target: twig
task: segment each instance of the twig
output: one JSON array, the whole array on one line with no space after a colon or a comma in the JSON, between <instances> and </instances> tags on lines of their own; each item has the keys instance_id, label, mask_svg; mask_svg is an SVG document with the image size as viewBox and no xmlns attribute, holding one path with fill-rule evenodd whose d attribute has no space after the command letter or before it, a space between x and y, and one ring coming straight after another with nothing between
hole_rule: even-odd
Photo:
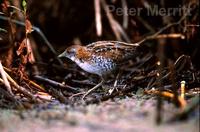
<instances>
[{"instance_id":1,"label":"twig","mask_svg":"<svg viewBox=\"0 0 200 132\"><path fill-rule=\"evenodd\" d=\"M133 44L131 44L125 43L125 45L133 46L138 45L140 45L146 41L149 40L157 38L157 36L169 28L173 26L178 25L184 20L185 20L185 19L187 16L187 14L184 14L180 19L179 21L172 23L169 24L162 28L158 31L152 35L146 37L140 41ZM181 37L183 37L182 35Z\"/></svg>"},{"instance_id":2,"label":"twig","mask_svg":"<svg viewBox=\"0 0 200 132\"><path fill-rule=\"evenodd\" d=\"M183 34L177 33L173 33L169 34L165 34L157 35L154 39L167 38L178 38L185 39L185 36Z\"/></svg>"},{"instance_id":3,"label":"twig","mask_svg":"<svg viewBox=\"0 0 200 132\"><path fill-rule=\"evenodd\" d=\"M176 85L176 80L177 82L175 74L175 68L172 62L170 60L169 63L169 67L171 74L170 75L170 79L172 83L172 89L174 96L175 103L177 104L178 100L178 93L177 90L178 92L178 87Z\"/></svg>"},{"instance_id":4,"label":"twig","mask_svg":"<svg viewBox=\"0 0 200 132\"><path fill-rule=\"evenodd\" d=\"M126 88L116 92L111 93L113 94L103 96L103 97L95 99L90 100L86 100L85 103L88 104L92 104L97 103L108 100L109 99L113 98L121 94L127 95L127 94L135 89L135 87L129 87L131 88Z\"/></svg>"},{"instance_id":5,"label":"twig","mask_svg":"<svg viewBox=\"0 0 200 132\"><path fill-rule=\"evenodd\" d=\"M126 0L121 0L123 11L123 26L126 30L128 26L128 9Z\"/></svg>"},{"instance_id":6,"label":"twig","mask_svg":"<svg viewBox=\"0 0 200 132\"><path fill-rule=\"evenodd\" d=\"M120 31L120 33L124 39L125 41L130 43L131 42L130 39L120 24L115 20L114 21L115 25L118 31L119 33Z\"/></svg>"},{"instance_id":7,"label":"twig","mask_svg":"<svg viewBox=\"0 0 200 132\"><path fill-rule=\"evenodd\" d=\"M24 81L25 81L38 89L44 92L46 91L45 88L44 88L31 80L28 79L23 77Z\"/></svg>"},{"instance_id":8,"label":"twig","mask_svg":"<svg viewBox=\"0 0 200 132\"><path fill-rule=\"evenodd\" d=\"M107 4L105 0L101 0L101 3L105 12L106 12L107 17L111 27L117 39L117 40L121 41L122 40L121 35L124 37L125 41L130 42L130 40L128 36L121 26L120 25L114 18L112 14L110 12Z\"/></svg>"},{"instance_id":9,"label":"twig","mask_svg":"<svg viewBox=\"0 0 200 132\"><path fill-rule=\"evenodd\" d=\"M33 81L29 79L27 79L27 78L23 76L23 80L27 82L29 84L30 84L40 90L44 92L45 92L45 88L44 88ZM8 69L10 68L3 67L5 71L10 72L8 73L13 73L12 70ZM14 73L15 75L17 74L15 73Z\"/></svg>"},{"instance_id":10,"label":"twig","mask_svg":"<svg viewBox=\"0 0 200 132\"><path fill-rule=\"evenodd\" d=\"M33 77L36 79L44 82L45 82L54 86L57 87L63 88L70 91L77 92L78 90L76 88L66 85L60 83L53 80L51 80L47 78L37 75Z\"/></svg>"},{"instance_id":11,"label":"twig","mask_svg":"<svg viewBox=\"0 0 200 132\"><path fill-rule=\"evenodd\" d=\"M84 95L86 93L84 92L79 92L81 93L77 93L70 96L69 99L71 99L75 97L75 96Z\"/></svg>"},{"instance_id":12,"label":"twig","mask_svg":"<svg viewBox=\"0 0 200 132\"><path fill-rule=\"evenodd\" d=\"M148 36L142 40L137 43L140 44L147 40L153 39L164 31L173 26L178 25L187 17L187 14L184 14L180 19L179 21L172 23L169 24L162 28L154 34L149 36Z\"/></svg>"},{"instance_id":13,"label":"twig","mask_svg":"<svg viewBox=\"0 0 200 132\"><path fill-rule=\"evenodd\" d=\"M182 99L185 99L185 86L186 82L185 81L181 81L181 95L180 95Z\"/></svg>"},{"instance_id":14,"label":"twig","mask_svg":"<svg viewBox=\"0 0 200 132\"><path fill-rule=\"evenodd\" d=\"M6 76L6 73L3 68L1 61L0 62L0 71L3 81L3 82L5 85L9 93L13 96L14 95L11 89L10 83L9 82Z\"/></svg>"},{"instance_id":15,"label":"twig","mask_svg":"<svg viewBox=\"0 0 200 132\"><path fill-rule=\"evenodd\" d=\"M96 28L97 36L101 36L102 34L102 28L101 13L100 0L94 0L95 15Z\"/></svg>"},{"instance_id":16,"label":"twig","mask_svg":"<svg viewBox=\"0 0 200 132\"><path fill-rule=\"evenodd\" d=\"M109 11L109 9L105 0L101 0L101 5L102 3L103 8L105 11L108 19L111 27L117 39L117 40L121 41L122 39L119 32L118 32L116 27L115 24L116 23L112 15Z\"/></svg>"},{"instance_id":17,"label":"twig","mask_svg":"<svg viewBox=\"0 0 200 132\"><path fill-rule=\"evenodd\" d=\"M158 68L158 77L157 82L160 88L158 89L158 93L159 93L157 97L157 101L156 114L156 123L159 125L162 121L162 114L163 116L162 112L163 108L162 109L163 105L163 101L161 97L161 94L163 91L164 90L162 86L163 86L163 82L162 79L164 75L163 74L162 70L164 67L165 56L164 55L164 47L165 43L166 43L164 39L160 39L158 40L159 42L158 49L158 53L160 64Z\"/></svg>"},{"instance_id":18,"label":"twig","mask_svg":"<svg viewBox=\"0 0 200 132\"><path fill-rule=\"evenodd\" d=\"M36 94L36 98L37 97L46 101L52 101L52 96L45 92L37 92Z\"/></svg>"},{"instance_id":19,"label":"twig","mask_svg":"<svg viewBox=\"0 0 200 132\"><path fill-rule=\"evenodd\" d=\"M159 95L163 97L171 99L175 101L176 101L175 96L174 94L166 91L163 91L161 92L157 90L147 90L143 93L150 94ZM178 104L182 110L185 108L187 103L186 102L186 101L179 96L177 98Z\"/></svg>"},{"instance_id":20,"label":"twig","mask_svg":"<svg viewBox=\"0 0 200 132\"><path fill-rule=\"evenodd\" d=\"M151 32L149 33L155 33L156 32L154 28L146 21L140 16L136 16L136 19L141 23L142 23L143 26Z\"/></svg>"},{"instance_id":21,"label":"twig","mask_svg":"<svg viewBox=\"0 0 200 132\"><path fill-rule=\"evenodd\" d=\"M25 95L26 95L32 99L32 100L36 102L40 102L41 101L37 100L33 94L25 89L24 87L18 85L6 72L6 75L9 81L14 85L16 89L20 91Z\"/></svg>"},{"instance_id":22,"label":"twig","mask_svg":"<svg viewBox=\"0 0 200 132\"><path fill-rule=\"evenodd\" d=\"M89 80L74 80L73 78L72 82L73 82L86 85L95 85L97 84Z\"/></svg>"},{"instance_id":23,"label":"twig","mask_svg":"<svg viewBox=\"0 0 200 132\"><path fill-rule=\"evenodd\" d=\"M109 90L109 94L112 94L114 91L115 90L119 91L118 90L116 87L119 79L119 78L121 74L121 72L120 70L116 77L113 85L113 88Z\"/></svg>"}]
</instances>

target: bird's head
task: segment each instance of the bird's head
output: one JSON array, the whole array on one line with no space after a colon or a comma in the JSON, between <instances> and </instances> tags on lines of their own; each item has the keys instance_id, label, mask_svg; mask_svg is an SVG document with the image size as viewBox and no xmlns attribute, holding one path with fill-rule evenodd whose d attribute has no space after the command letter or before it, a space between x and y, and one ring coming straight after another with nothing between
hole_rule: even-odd
<instances>
[{"instance_id":1,"label":"bird's head","mask_svg":"<svg viewBox=\"0 0 200 132\"><path fill-rule=\"evenodd\" d=\"M78 53L78 51L83 47L79 45L73 45L69 47L65 50L65 51L58 56L59 58L63 57L71 59L73 61L74 61Z\"/></svg>"}]
</instances>

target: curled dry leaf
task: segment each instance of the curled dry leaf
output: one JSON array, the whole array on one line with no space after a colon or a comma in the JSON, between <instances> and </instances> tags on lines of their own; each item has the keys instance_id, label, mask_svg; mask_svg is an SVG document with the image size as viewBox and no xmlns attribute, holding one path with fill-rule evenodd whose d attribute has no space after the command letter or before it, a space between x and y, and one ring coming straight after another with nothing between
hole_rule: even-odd
<instances>
[{"instance_id":1,"label":"curled dry leaf","mask_svg":"<svg viewBox=\"0 0 200 132\"><path fill-rule=\"evenodd\" d=\"M34 63L35 61L35 57L34 59L33 52L31 46L30 40L27 38L25 38L21 43L17 51L16 51L18 56L22 56L21 57L22 60L21 60L23 64L29 63L27 62Z\"/></svg>"},{"instance_id":2,"label":"curled dry leaf","mask_svg":"<svg viewBox=\"0 0 200 132\"><path fill-rule=\"evenodd\" d=\"M32 31L32 26L31 22L27 19L25 21L26 33L27 34L32 32L33 30Z\"/></svg>"}]
</instances>

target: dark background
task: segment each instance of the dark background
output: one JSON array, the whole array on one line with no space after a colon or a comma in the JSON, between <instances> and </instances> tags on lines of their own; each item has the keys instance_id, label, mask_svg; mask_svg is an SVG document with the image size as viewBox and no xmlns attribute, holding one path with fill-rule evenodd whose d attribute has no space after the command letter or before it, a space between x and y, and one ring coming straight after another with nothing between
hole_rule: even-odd
<instances>
[{"instance_id":1,"label":"dark background","mask_svg":"<svg viewBox=\"0 0 200 132\"><path fill-rule=\"evenodd\" d=\"M94 5L93 0L35 0L27 1L27 10L26 17L30 20L32 24L38 27L42 30L58 53L62 52L67 46L74 44L74 39L77 38L80 40L83 45L85 45L95 41L102 40L117 40L108 21L105 11L101 8L102 21L103 31L102 36L98 37L96 34L95 21L95 16ZM187 37L183 40L179 39L166 39L165 54L169 59L176 60L180 55L184 54L189 55L194 63L195 69L200 67L199 61L200 51L199 52L200 46L200 39L199 26L186 26L189 25L199 25L199 10L198 1L174 0L151 0L143 1L137 0L133 1L131 0L127 0L127 4L128 8L145 8L145 1L150 5L156 5L167 8L170 7L179 7L183 5L187 5L189 2L193 2L193 6L192 16L188 17L184 22L165 31L164 33L181 33ZM128 27L127 29L124 29L130 39L132 43L136 42L140 40L146 36L153 32L146 28L143 22L146 22L149 26L156 31L163 27L167 24L162 16L147 16L147 15L144 9L140 16L129 16ZM52 57L43 41L42 41L40 36L34 32L32 34L37 45L40 47L39 50L45 59L44 61L51 59ZM5 33L1 32L0 34L2 39L0 42L1 46L0 47L1 50L5 50L7 48L6 43L8 43L8 37ZM121 8L122 4L121 0L106 0L107 4L115 6L117 8ZM157 49L157 40L146 42L150 44L149 49L152 53L156 53ZM24 28L17 28L17 34L15 39L20 42L24 36ZM117 16L114 11L113 14L114 18L122 25L123 20L123 16ZM168 18L171 22L175 22L179 20L181 16L171 16ZM17 5L17 7L22 8L21 1L14 1L10 3ZM0 20L1 27L6 29L7 22ZM19 17L15 16L16 19L20 19ZM8 10L6 15L9 16Z\"/></svg>"}]
</instances>

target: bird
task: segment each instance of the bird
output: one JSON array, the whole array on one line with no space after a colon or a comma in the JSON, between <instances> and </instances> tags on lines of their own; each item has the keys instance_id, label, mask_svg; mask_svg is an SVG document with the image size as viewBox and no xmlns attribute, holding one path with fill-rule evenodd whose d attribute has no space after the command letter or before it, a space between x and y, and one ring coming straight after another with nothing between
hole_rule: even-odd
<instances>
[{"instance_id":1,"label":"bird","mask_svg":"<svg viewBox=\"0 0 200 132\"><path fill-rule=\"evenodd\" d=\"M111 74L115 71L126 61L132 58L133 57L137 56L138 52L138 50L137 50L140 45L137 43L133 44L117 41L99 41L91 43L85 46L81 45L73 45L69 47L62 53L58 56L59 58L64 57L69 59L76 63L80 68L89 73L98 75L101 79L100 83L99 83L95 86L87 91L83 96L82 99L83 99L90 93L94 90L101 86L105 82L105 78Z\"/></svg>"}]
</instances>

